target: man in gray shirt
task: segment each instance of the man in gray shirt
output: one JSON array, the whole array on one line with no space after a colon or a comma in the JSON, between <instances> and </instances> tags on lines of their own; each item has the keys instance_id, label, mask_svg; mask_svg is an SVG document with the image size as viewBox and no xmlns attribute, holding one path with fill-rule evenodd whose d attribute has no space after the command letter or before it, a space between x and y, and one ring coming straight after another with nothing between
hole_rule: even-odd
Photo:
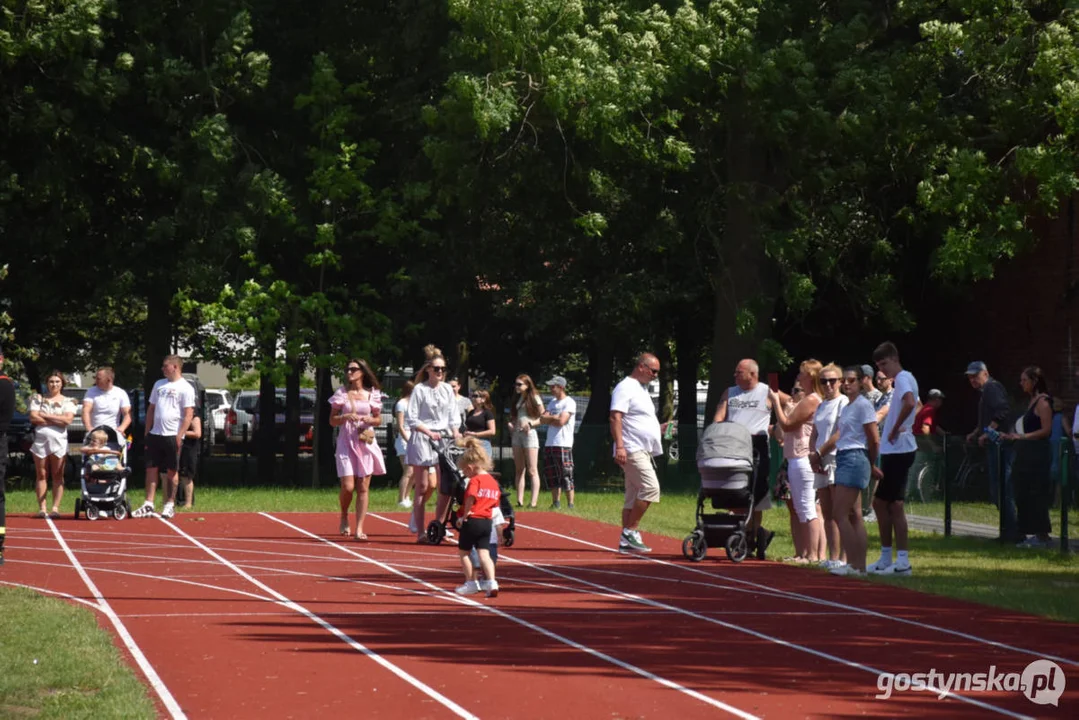
<instances>
[{"instance_id":1,"label":"man in gray shirt","mask_svg":"<svg viewBox=\"0 0 1079 720\"><path fill-rule=\"evenodd\" d=\"M966 438L968 443L976 442L983 447L992 437L992 432L987 436L987 430L998 431L1007 431L1004 425L1010 412L1010 404L1004 384L990 377L986 364L980 360L969 363L966 372L970 385L981 393L978 408L978 425ZM1003 538L1010 539L1016 532L1016 516L1010 474L1010 446L999 445L1000 453L996 452L997 444L987 448L987 463L989 474L989 494L993 503L999 507L1000 473L1004 475L1004 522L1001 530Z\"/></svg>"}]
</instances>

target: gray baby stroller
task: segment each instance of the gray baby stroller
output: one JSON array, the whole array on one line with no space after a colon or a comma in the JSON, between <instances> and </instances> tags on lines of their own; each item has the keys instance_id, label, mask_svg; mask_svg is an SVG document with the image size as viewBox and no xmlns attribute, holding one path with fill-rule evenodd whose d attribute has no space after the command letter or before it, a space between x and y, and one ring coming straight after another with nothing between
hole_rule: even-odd
<instances>
[{"instance_id":1,"label":"gray baby stroller","mask_svg":"<svg viewBox=\"0 0 1079 720\"><path fill-rule=\"evenodd\" d=\"M456 446L451 438L443 436L437 443L432 441L438 457L440 476L439 492L451 496L452 500L447 506L445 516L436 518L430 522L426 529L426 537L431 544L440 544L446 536L447 529L452 523L455 512L463 501L469 481L458 466L458 461L465 449Z\"/></svg>"},{"instance_id":2,"label":"gray baby stroller","mask_svg":"<svg viewBox=\"0 0 1079 720\"><path fill-rule=\"evenodd\" d=\"M125 438L118 438L115 429L107 426L100 426L87 433L87 438L93 432L104 431L107 437L105 447L119 453L105 458L104 462L92 455L88 455L84 458L80 474L81 497L76 498L74 516L77 520L81 512L90 520L96 520L105 515L110 514L117 520L127 519L131 510L126 495L126 482L131 473L127 461L127 443Z\"/></svg>"},{"instance_id":3,"label":"gray baby stroller","mask_svg":"<svg viewBox=\"0 0 1079 720\"><path fill-rule=\"evenodd\" d=\"M724 547L730 560L737 563L745 559L749 551L745 524L753 512L753 496L751 490L751 481L754 471L752 436L744 426L732 422L714 423L705 429L697 453L697 460L701 483L696 509L696 528L683 541L683 553L686 558L698 562L704 559L709 547ZM709 513L705 511L705 500L710 501L711 508L720 512Z\"/></svg>"}]
</instances>

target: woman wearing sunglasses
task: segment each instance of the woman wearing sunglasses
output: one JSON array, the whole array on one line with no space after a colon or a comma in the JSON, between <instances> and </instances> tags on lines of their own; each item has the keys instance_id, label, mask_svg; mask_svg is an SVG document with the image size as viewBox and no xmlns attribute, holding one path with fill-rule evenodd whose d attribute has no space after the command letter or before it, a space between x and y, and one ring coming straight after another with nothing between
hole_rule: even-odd
<instances>
[{"instance_id":1,"label":"woman wearing sunglasses","mask_svg":"<svg viewBox=\"0 0 1079 720\"><path fill-rule=\"evenodd\" d=\"M817 512L814 486L815 478L809 459L809 440L815 413L822 400L819 378L822 365L818 360L808 359L801 364L797 384L807 392L788 414L784 408L786 398L772 391L771 397L778 424L784 432L784 456L787 460L789 485L793 506L798 519L795 537L796 554L792 561L801 564L816 563L820 561L821 525Z\"/></svg>"},{"instance_id":2,"label":"woman wearing sunglasses","mask_svg":"<svg viewBox=\"0 0 1079 720\"><path fill-rule=\"evenodd\" d=\"M369 501L369 488L372 475L385 475L386 469L383 454L373 435L373 428L381 424L381 411L382 395L378 379L366 362L361 359L351 359L346 364L346 385L339 388L329 401L331 406L330 425L339 428L335 456L337 471L341 484L339 497L341 514L339 534L361 540L367 540L363 527ZM353 495L356 499L354 520L349 520L349 511Z\"/></svg>"},{"instance_id":3,"label":"woman wearing sunglasses","mask_svg":"<svg viewBox=\"0 0 1079 720\"><path fill-rule=\"evenodd\" d=\"M834 364L830 364L821 370L820 377L822 400L815 413L810 444L811 449L810 462L815 474L814 485L823 516L823 528L821 554L827 554L827 559L822 560L822 566L828 569L844 564L839 529L832 511L833 497L833 487L835 480L835 449L824 453L820 451L832 434L840 412L850 401L841 392L842 369Z\"/></svg>"},{"instance_id":4,"label":"woman wearing sunglasses","mask_svg":"<svg viewBox=\"0 0 1079 720\"><path fill-rule=\"evenodd\" d=\"M538 469L539 440L535 427L540 426L543 407L542 401L530 376L523 374L517 377L515 381L516 398L512 406L510 420L508 427L511 434L514 459L517 497L517 506L522 507L524 499L524 487L526 470L531 480L531 508L537 507L540 484Z\"/></svg>"},{"instance_id":5,"label":"woman wearing sunglasses","mask_svg":"<svg viewBox=\"0 0 1079 720\"><path fill-rule=\"evenodd\" d=\"M409 529L415 534L419 543L427 542L425 531L425 505L435 488L440 489L435 516L443 519L453 488L444 486L438 464L436 444L444 434L458 435L457 425L459 417L454 390L445 380L447 371L446 360L437 346L429 345L424 348L426 361L414 378L415 386L409 399L405 420L410 433L406 449L406 464L412 467L415 497Z\"/></svg>"},{"instance_id":6,"label":"woman wearing sunglasses","mask_svg":"<svg viewBox=\"0 0 1079 720\"><path fill-rule=\"evenodd\" d=\"M463 437L476 437L489 457L493 457L492 452L491 440L496 434L494 409L487 390L478 389L471 392L470 399L472 404L465 417L464 424Z\"/></svg>"}]
</instances>

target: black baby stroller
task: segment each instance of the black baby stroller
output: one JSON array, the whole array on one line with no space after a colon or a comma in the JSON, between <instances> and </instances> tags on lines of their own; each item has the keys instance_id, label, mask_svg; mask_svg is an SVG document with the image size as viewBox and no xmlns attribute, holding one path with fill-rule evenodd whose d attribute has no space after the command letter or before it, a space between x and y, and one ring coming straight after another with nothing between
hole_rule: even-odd
<instances>
[{"instance_id":1,"label":"black baby stroller","mask_svg":"<svg viewBox=\"0 0 1079 720\"><path fill-rule=\"evenodd\" d=\"M698 468L701 476L701 485L696 508L696 529L683 540L683 553L687 559L699 562L706 556L708 547L724 547L730 560L737 563L745 559L749 551L745 523L752 517L753 501L751 482L754 468L752 436L744 426L732 422L712 423L704 432L697 453ZM705 499L710 500L711 508L721 512L705 513Z\"/></svg>"},{"instance_id":2,"label":"black baby stroller","mask_svg":"<svg viewBox=\"0 0 1079 720\"><path fill-rule=\"evenodd\" d=\"M458 466L458 461L464 452L463 448L457 446L451 439L444 436L434 445L438 458L441 477L439 491L452 497L452 501L447 507L445 517L433 519L426 529L427 542L438 545L445 538L447 527L452 524L454 515L464 501L464 494L470 482ZM515 533L515 513L506 493L503 489L500 500L500 509L507 524L503 529L503 546L508 547L513 545Z\"/></svg>"},{"instance_id":3,"label":"black baby stroller","mask_svg":"<svg viewBox=\"0 0 1079 720\"><path fill-rule=\"evenodd\" d=\"M90 520L96 520L109 513L117 520L126 519L130 514L131 509L126 496L127 479L131 476L127 461L127 444L126 439L118 437L114 428L107 426L99 426L87 434L87 439L93 433L103 431L107 436L105 447L119 452L119 455L110 455L103 464L91 454L84 457L80 474L81 497L76 498L74 516L77 520L81 512Z\"/></svg>"}]
</instances>

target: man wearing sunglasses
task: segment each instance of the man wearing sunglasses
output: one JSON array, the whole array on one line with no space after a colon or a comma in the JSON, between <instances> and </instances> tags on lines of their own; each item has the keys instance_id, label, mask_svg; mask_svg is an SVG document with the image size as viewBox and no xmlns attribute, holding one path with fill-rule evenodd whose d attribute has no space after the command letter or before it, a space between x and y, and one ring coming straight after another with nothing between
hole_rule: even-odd
<instances>
[{"instance_id":1,"label":"man wearing sunglasses","mask_svg":"<svg viewBox=\"0 0 1079 720\"><path fill-rule=\"evenodd\" d=\"M652 353L643 353L639 357L633 371L616 386L612 394L610 409L610 428L614 443L614 459L623 469L625 480L625 499L622 515L622 530L618 547L621 552L647 553L652 549L644 544L639 531L639 524L650 504L660 500L660 488L654 458L663 453L661 439L662 431L647 385L659 376L660 362Z\"/></svg>"}]
</instances>

